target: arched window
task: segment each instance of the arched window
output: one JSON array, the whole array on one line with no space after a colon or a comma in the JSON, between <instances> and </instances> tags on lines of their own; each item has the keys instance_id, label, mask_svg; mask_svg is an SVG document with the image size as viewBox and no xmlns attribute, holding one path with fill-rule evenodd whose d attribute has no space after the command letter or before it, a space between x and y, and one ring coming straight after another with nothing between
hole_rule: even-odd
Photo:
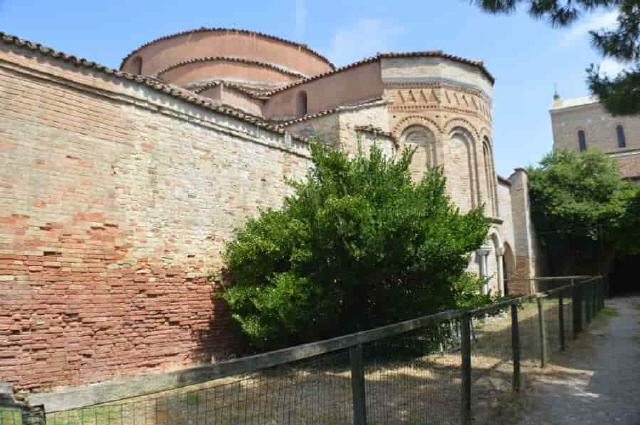
<instances>
[{"instance_id":1,"label":"arched window","mask_svg":"<svg viewBox=\"0 0 640 425\"><path fill-rule=\"evenodd\" d=\"M130 67L131 73L138 74L142 74L142 58L139 56L137 56L132 59Z\"/></svg>"},{"instance_id":2,"label":"arched window","mask_svg":"<svg viewBox=\"0 0 640 425\"><path fill-rule=\"evenodd\" d=\"M619 148L625 148L626 146L626 140L625 138L624 129L622 125L618 125L616 128L617 139L617 143Z\"/></svg>"},{"instance_id":3,"label":"arched window","mask_svg":"<svg viewBox=\"0 0 640 425\"><path fill-rule=\"evenodd\" d=\"M587 150L586 138L585 133L583 130L579 130L578 133L578 137L579 151L582 152Z\"/></svg>"},{"instance_id":4,"label":"arched window","mask_svg":"<svg viewBox=\"0 0 640 425\"><path fill-rule=\"evenodd\" d=\"M412 125L403 132L402 139L406 147L410 149L415 149L414 155L410 167L410 171L414 180L417 181L421 179L427 169L436 166L435 136L429 129L419 125Z\"/></svg>"},{"instance_id":5,"label":"arched window","mask_svg":"<svg viewBox=\"0 0 640 425\"><path fill-rule=\"evenodd\" d=\"M296 114L299 118L300 117L307 115L308 111L308 106L307 95L306 91L301 91L297 93L296 100Z\"/></svg>"}]
</instances>

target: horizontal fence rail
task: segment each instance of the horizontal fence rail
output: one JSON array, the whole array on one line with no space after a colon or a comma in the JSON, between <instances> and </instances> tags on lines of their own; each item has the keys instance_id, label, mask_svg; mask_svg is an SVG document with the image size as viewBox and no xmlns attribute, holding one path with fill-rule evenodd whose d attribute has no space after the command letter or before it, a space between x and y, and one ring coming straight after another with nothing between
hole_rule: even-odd
<instances>
[{"instance_id":1,"label":"horizontal fence rail","mask_svg":"<svg viewBox=\"0 0 640 425\"><path fill-rule=\"evenodd\" d=\"M0 402L0 424L112 425L309 424L450 424L493 423L504 401L524 388L522 382L534 368L543 367L560 351L564 351L604 306L606 283L602 277L569 276L537 279L542 282L553 282L555 287L534 295L516 297L469 311L447 311L344 336L185 370L130 379L125 382L107 382L66 391L30 395L28 403Z\"/></svg>"}]
</instances>

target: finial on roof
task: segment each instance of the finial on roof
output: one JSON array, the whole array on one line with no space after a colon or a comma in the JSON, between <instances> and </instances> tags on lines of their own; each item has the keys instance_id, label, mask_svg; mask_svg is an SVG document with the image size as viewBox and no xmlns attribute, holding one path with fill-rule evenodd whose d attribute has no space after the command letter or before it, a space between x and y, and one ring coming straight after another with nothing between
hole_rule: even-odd
<instances>
[{"instance_id":1,"label":"finial on roof","mask_svg":"<svg viewBox=\"0 0 640 425\"><path fill-rule=\"evenodd\" d=\"M560 100L561 98L561 97L558 92L557 84L555 82L554 84L554 92L553 99L556 100Z\"/></svg>"}]
</instances>

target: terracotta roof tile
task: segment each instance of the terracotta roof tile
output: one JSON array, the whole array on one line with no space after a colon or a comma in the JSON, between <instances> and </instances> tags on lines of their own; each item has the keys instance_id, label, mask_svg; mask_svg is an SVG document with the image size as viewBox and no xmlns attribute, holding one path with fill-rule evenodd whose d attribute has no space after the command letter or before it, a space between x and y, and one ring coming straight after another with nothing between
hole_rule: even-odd
<instances>
[{"instance_id":1,"label":"terracotta roof tile","mask_svg":"<svg viewBox=\"0 0 640 425\"><path fill-rule=\"evenodd\" d=\"M387 137L391 139L395 142L397 143L397 140L395 136L390 132L385 131L381 128L370 125L364 125L360 126L355 126L355 130L358 131L365 132L377 135L381 135L385 137Z\"/></svg>"},{"instance_id":2,"label":"terracotta roof tile","mask_svg":"<svg viewBox=\"0 0 640 425\"><path fill-rule=\"evenodd\" d=\"M197 29L184 31L177 33L157 38L140 46L128 54L121 62L120 69L121 69L126 61L132 56L144 48L157 42L189 34L201 32L222 32L243 34L254 35L263 38L276 41L293 46L301 48L307 52L310 53L323 61L333 69L336 66L325 57L316 51L310 48L305 44L298 43L282 38L270 35L264 33L241 29L219 28L210 28L202 27Z\"/></svg>"},{"instance_id":3,"label":"terracotta roof tile","mask_svg":"<svg viewBox=\"0 0 640 425\"><path fill-rule=\"evenodd\" d=\"M234 118L248 122L258 127L280 134L284 134L284 130L279 126L266 122L262 118L231 107L220 105L210 99L174 85L165 83L151 77L119 71L86 59L64 53L42 45L0 32L0 40L3 44L15 46L66 62L78 67L88 68L124 80L132 81L179 99Z\"/></svg>"},{"instance_id":4,"label":"terracotta roof tile","mask_svg":"<svg viewBox=\"0 0 640 425\"><path fill-rule=\"evenodd\" d=\"M497 175L497 180L507 185L511 186L512 184L512 183L509 179L499 175Z\"/></svg>"},{"instance_id":5,"label":"terracotta roof tile","mask_svg":"<svg viewBox=\"0 0 640 425\"><path fill-rule=\"evenodd\" d=\"M262 100L269 99L265 96L261 94L267 90L265 89L252 88L239 84L238 84L223 80L215 80L187 88L190 90L197 94L198 94L210 88L215 87L222 85L226 87L231 88L249 96L255 99Z\"/></svg>"},{"instance_id":6,"label":"terracotta roof tile","mask_svg":"<svg viewBox=\"0 0 640 425\"><path fill-rule=\"evenodd\" d=\"M226 56L210 56L206 57L202 57L185 60L169 66L159 71L156 75L160 76L162 74L179 67L193 63L222 61L242 63L262 66L271 69L275 70L287 75L299 78L306 78L306 75L286 68L281 66L266 62L238 57Z\"/></svg>"},{"instance_id":7,"label":"terracotta roof tile","mask_svg":"<svg viewBox=\"0 0 640 425\"><path fill-rule=\"evenodd\" d=\"M329 115L340 111L361 108L370 106L379 102L388 103L381 97L377 97L379 98L370 99L360 103L352 105L343 105L333 108L325 110L312 114L305 115L297 118L280 121L276 120L269 121L280 128L284 128L294 124Z\"/></svg>"},{"instance_id":8,"label":"terracotta roof tile","mask_svg":"<svg viewBox=\"0 0 640 425\"><path fill-rule=\"evenodd\" d=\"M445 53L440 50L434 50L432 51L396 52L377 53L378 54L344 66L291 83L267 93L269 96L296 86L347 70L366 64L372 63L384 58L422 57L435 57L448 59L457 62L477 67L481 70L486 77L490 80L492 84L495 83L495 79L484 66L484 62L480 61L471 60L458 56Z\"/></svg>"}]
</instances>

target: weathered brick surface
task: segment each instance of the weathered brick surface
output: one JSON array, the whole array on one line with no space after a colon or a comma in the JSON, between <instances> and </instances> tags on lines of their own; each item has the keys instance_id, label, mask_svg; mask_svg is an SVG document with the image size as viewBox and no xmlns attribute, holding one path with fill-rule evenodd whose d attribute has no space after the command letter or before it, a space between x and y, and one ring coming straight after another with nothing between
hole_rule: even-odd
<instances>
[{"instance_id":1,"label":"weathered brick surface","mask_svg":"<svg viewBox=\"0 0 640 425\"><path fill-rule=\"evenodd\" d=\"M239 347L230 334L230 319L209 277L221 268L221 249L234 230L261 208L278 207L289 190L285 178L300 179L310 165L307 144L157 90L86 66L76 66L18 46L0 44L0 380L14 383L18 389L39 390L103 380L119 376L183 367L220 358ZM494 222L486 247L491 251L482 268L494 292L499 289L500 255L506 245L514 248L516 259L511 265L515 275L532 276L535 267L534 234L529 222L526 177L516 172L499 200L493 168L491 134L491 81L475 66L407 58L384 62L382 68L374 67L383 97L291 123L287 131L304 135L321 134L327 141L354 153L359 139L366 150L374 141L392 155L396 140L403 149L408 131L417 126L432 135L434 163L444 168L449 196L464 210L485 203ZM369 124L394 135L380 138L361 129ZM480 257L472 254L469 270L480 271ZM325 92L325 99L336 101L334 92Z\"/></svg>"},{"instance_id":2,"label":"weathered brick surface","mask_svg":"<svg viewBox=\"0 0 640 425\"><path fill-rule=\"evenodd\" d=\"M226 306L214 299L214 288L207 276L219 269L221 244L239 224L261 207L278 206L287 190L282 177L300 178L308 165L306 146L286 144L281 134L257 134L255 126L198 107L136 85L33 56L25 56L5 48L0 55L0 109L0 355L0 380L14 383L17 389L35 390L98 381L116 376L185 366L222 357L234 347Z\"/></svg>"}]
</instances>

